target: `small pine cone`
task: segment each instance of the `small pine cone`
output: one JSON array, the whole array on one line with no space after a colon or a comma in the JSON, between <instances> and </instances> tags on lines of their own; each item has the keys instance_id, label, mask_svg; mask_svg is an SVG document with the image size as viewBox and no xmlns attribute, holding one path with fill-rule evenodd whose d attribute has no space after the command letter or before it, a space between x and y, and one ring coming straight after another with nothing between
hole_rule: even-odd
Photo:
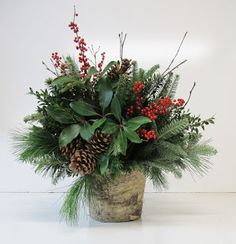
<instances>
[{"instance_id":1,"label":"small pine cone","mask_svg":"<svg viewBox=\"0 0 236 244\"><path fill-rule=\"evenodd\" d=\"M105 134L100 131L101 130L96 130L96 131L92 138L88 144L86 144L85 148L91 152L96 156L106 151L109 146L111 142L111 135Z\"/></svg>"},{"instance_id":2,"label":"small pine cone","mask_svg":"<svg viewBox=\"0 0 236 244\"><path fill-rule=\"evenodd\" d=\"M121 63L121 65L119 73L122 74L126 73L131 66L131 60L125 59L123 59Z\"/></svg>"},{"instance_id":3,"label":"small pine cone","mask_svg":"<svg viewBox=\"0 0 236 244\"><path fill-rule=\"evenodd\" d=\"M62 154L65 158L70 159L74 154L76 150L83 148L82 141L80 137L77 137L68 144L65 146L60 148Z\"/></svg>"},{"instance_id":4,"label":"small pine cone","mask_svg":"<svg viewBox=\"0 0 236 244\"><path fill-rule=\"evenodd\" d=\"M113 80L117 80L119 77L120 66L121 67L119 60L117 63L113 65L111 69L109 70L107 74L110 79Z\"/></svg>"},{"instance_id":5,"label":"small pine cone","mask_svg":"<svg viewBox=\"0 0 236 244\"><path fill-rule=\"evenodd\" d=\"M80 149L82 150L77 150L71 158L71 162L70 163L69 168L73 173L83 175L88 175L92 173L95 169L97 164L96 160L92 154L87 150L86 150Z\"/></svg>"}]
</instances>

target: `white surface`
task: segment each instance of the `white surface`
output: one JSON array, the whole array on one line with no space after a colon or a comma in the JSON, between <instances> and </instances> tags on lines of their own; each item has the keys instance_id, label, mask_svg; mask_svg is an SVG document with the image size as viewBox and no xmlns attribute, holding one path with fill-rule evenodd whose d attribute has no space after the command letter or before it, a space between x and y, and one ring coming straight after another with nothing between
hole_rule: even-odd
<instances>
[{"instance_id":1,"label":"white surface","mask_svg":"<svg viewBox=\"0 0 236 244\"><path fill-rule=\"evenodd\" d=\"M58 213L61 194L47 194L0 194L0 242L6 244L28 244L32 243L37 244L50 244L54 243L61 244L70 243L68 244L80 243L93 244L91 243L104 244L132 243L141 244L191 244L236 244L236 211L235 207L236 203L236 194L217 194L197 193L193 194L187 193L146 193L142 220L133 222L112 224L96 222L83 215L79 226L69 227L63 222L59 223Z\"/></svg>"},{"instance_id":2,"label":"white surface","mask_svg":"<svg viewBox=\"0 0 236 244\"><path fill-rule=\"evenodd\" d=\"M173 56L181 38L186 30L190 31L177 62L187 58L188 62L178 70L181 76L181 82L179 87L178 96L186 98L193 82L198 82L192 98L191 107L194 114L200 114L204 117L216 114L216 126L211 126L205 135L215 139L213 143L220 153L213 159L214 164L213 168L206 177L195 182L188 174L180 182L170 177L170 191L175 192L223 191L225 192L236 191L235 139L236 135L235 118L236 120L235 99L236 84L234 76L236 51L235 47L236 39L236 0L201 0L197 1L191 0L144 0L121 0L117 1L105 0L94 1L90 0L49 0L24 0L18 1L0 0L0 27L1 31L0 46L0 68L1 72L0 83L0 191L46 191L53 188L49 180L40 179L28 166L20 166L11 155L7 142L7 134L9 130L19 126L24 116L33 112L36 104L32 97L26 95L29 85L38 90L43 87L43 80L47 78L49 74L41 64L42 59L50 64L49 59L51 52L56 51L60 53L75 55L72 34L67 26L72 16L74 4L78 5L80 27L89 44L101 45L102 49L106 51L107 59L117 59L119 51L117 34L121 31L128 32L128 37L125 49L125 56L137 59L142 67L146 67L158 63L165 68ZM147 191L152 191L151 185L147 185Z\"/></svg>"}]
</instances>

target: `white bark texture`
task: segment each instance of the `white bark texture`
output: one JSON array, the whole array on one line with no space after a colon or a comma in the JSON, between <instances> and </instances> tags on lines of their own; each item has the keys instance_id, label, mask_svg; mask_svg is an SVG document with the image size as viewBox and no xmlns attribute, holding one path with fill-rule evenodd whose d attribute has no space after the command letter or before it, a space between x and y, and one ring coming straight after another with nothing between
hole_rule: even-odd
<instances>
[{"instance_id":1,"label":"white bark texture","mask_svg":"<svg viewBox=\"0 0 236 244\"><path fill-rule=\"evenodd\" d=\"M96 186L94 189L89 207L90 215L93 219L103 222L122 222L135 220L140 218L142 213L143 199L144 189L146 180L144 175L138 171L133 171L130 173L125 173L119 176L112 180L107 180L103 178L98 178L97 181Z\"/></svg>"}]
</instances>

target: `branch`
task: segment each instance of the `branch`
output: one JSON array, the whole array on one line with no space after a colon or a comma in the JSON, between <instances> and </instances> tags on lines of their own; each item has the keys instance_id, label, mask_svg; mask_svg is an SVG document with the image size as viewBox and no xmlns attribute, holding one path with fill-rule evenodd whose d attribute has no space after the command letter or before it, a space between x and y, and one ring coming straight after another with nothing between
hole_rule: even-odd
<instances>
[{"instance_id":1,"label":"branch","mask_svg":"<svg viewBox=\"0 0 236 244\"><path fill-rule=\"evenodd\" d=\"M171 73L180 66L186 62L188 61L186 60L183 61L178 64L165 74L162 76L162 80L163 79L168 75Z\"/></svg>"},{"instance_id":2,"label":"branch","mask_svg":"<svg viewBox=\"0 0 236 244\"><path fill-rule=\"evenodd\" d=\"M122 62L123 58L123 52L124 46L126 39L127 35L126 33L123 37L123 33L122 31L119 35L120 45L120 59Z\"/></svg>"},{"instance_id":3,"label":"branch","mask_svg":"<svg viewBox=\"0 0 236 244\"><path fill-rule=\"evenodd\" d=\"M184 109L190 100L192 93L196 85L196 83L195 81L189 93L189 96L183 108Z\"/></svg>"},{"instance_id":4,"label":"branch","mask_svg":"<svg viewBox=\"0 0 236 244\"><path fill-rule=\"evenodd\" d=\"M176 53L171 61L169 65L166 69L162 74L162 76L169 70L171 66L174 62L179 53L179 52L186 37L188 32L185 32L185 33L183 37L177 50Z\"/></svg>"},{"instance_id":5,"label":"branch","mask_svg":"<svg viewBox=\"0 0 236 244\"><path fill-rule=\"evenodd\" d=\"M56 76L59 75L57 73L53 71L48 67L44 61L42 61L42 64L45 66L48 71L52 73Z\"/></svg>"}]
</instances>

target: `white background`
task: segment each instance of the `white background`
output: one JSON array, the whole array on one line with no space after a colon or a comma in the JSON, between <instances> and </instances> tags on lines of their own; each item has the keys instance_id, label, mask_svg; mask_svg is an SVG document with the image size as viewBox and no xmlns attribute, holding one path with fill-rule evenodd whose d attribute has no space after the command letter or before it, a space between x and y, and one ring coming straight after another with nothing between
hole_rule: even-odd
<instances>
[{"instance_id":1,"label":"white background","mask_svg":"<svg viewBox=\"0 0 236 244\"><path fill-rule=\"evenodd\" d=\"M181 80L178 92L179 97L187 98L190 89L194 81L198 82L191 101L191 108L193 113L200 114L204 117L216 114L216 125L210 127L205 134L206 138L214 138L213 143L220 153L212 160L213 166L206 177L193 179L186 173L181 181L170 177L169 192L236 192L236 177L235 142L236 135L235 122L235 96L236 84L235 79L236 35L236 0L197 0L181 0L177 1L163 0L128 1L124 0L115 1L107 0L92 1L88 0L73 1L51 0L32 1L28 0L14 1L0 0L0 121L0 191L38 191L65 190L64 186L68 185L68 180L59 184L58 188L50 184L50 180L34 174L33 170L27 165L23 165L15 160L11 153L8 134L10 130L23 125L22 118L34 111L36 104L34 98L26 95L29 86L38 89L43 88L43 81L50 75L41 64L42 59L49 63L50 52L57 51L65 55L76 55L73 45L73 36L67 26L72 17L74 3L78 7L81 32L89 44L99 45L107 52L106 59L118 59L119 47L117 34L121 31L128 33L128 37L125 48L125 56L139 61L140 66L146 68L157 63L161 64L162 70L166 67L174 54L179 43L185 31L189 33L177 62L185 58L189 61L178 70ZM151 185L147 184L147 191L152 191Z\"/></svg>"}]
</instances>

